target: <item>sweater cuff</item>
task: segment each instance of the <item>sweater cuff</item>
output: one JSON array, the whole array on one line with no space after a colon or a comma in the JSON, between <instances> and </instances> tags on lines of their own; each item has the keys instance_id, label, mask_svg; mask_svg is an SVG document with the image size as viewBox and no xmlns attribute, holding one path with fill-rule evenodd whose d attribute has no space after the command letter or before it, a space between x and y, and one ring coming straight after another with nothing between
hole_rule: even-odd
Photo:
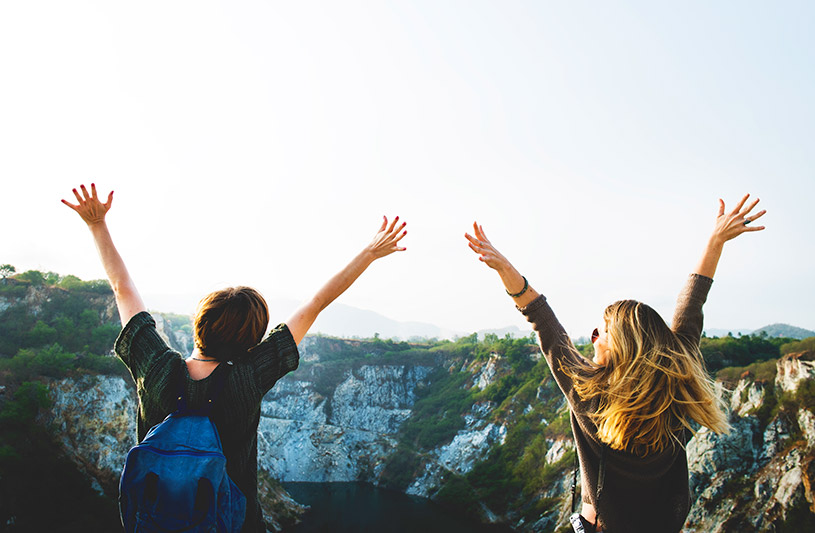
<instances>
[{"instance_id":1,"label":"sweater cuff","mask_svg":"<svg viewBox=\"0 0 815 533\"><path fill-rule=\"evenodd\" d=\"M529 315L543 306L546 305L546 299L544 295L541 294L537 297L525 307L516 307L521 313L528 317Z\"/></svg>"},{"instance_id":2,"label":"sweater cuff","mask_svg":"<svg viewBox=\"0 0 815 533\"><path fill-rule=\"evenodd\" d=\"M556 317L554 312L543 295L539 296L523 308L519 307L517 308L526 318L529 323L533 324L533 329L538 332L542 343L552 341L554 342L557 336L556 332L562 332L562 326ZM550 338L551 334L556 336Z\"/></svg>"},{"instance_id":3,"label":"sweater cuff","mask_svg":"<svg viewBox=\"0 0 815 533\"><path fill-rule=\"evenodd\" d=\"M132 342L135 337L144 326L155 326L155 322L151 314L146 311L142 311L131 318L123 328L116 340L114 344L114 349L115 353L120 354L124 352L129 353Z\"/></svg>"},{"instance_id":4,"label":"sweater cuff","mask_svg":"<svg viewBox=\"0 0 815 533\"><path fill-rule=\"evenodd\" d=\"M134 375L138 375L147 370L145 366L155 354L162 353L169 349L166 343L157 332L154 319L148 312L143 311L131 318L125 326L114 344L115 353L128 367Z\"/></svg>"}]
</instances>

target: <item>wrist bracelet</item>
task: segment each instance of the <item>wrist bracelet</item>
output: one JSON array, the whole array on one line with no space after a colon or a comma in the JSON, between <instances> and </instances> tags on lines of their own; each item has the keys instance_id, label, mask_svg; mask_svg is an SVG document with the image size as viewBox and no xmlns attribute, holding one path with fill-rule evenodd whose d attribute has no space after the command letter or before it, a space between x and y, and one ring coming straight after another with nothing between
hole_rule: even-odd
<instances>
[{"instance_id":1,"label":"wrist bracelet","mask_svg":"<svg viewBox=\"0 0 815 533\"><path fill-rule=\"evenodd\" d=\"M510 297L515 298L522 296L528 289L529 285L527 280L524 275L522 277L524 281L524 286L520 292L514 294L509 292L507 289L506 292Z\"/></svg>"}]
</instances>

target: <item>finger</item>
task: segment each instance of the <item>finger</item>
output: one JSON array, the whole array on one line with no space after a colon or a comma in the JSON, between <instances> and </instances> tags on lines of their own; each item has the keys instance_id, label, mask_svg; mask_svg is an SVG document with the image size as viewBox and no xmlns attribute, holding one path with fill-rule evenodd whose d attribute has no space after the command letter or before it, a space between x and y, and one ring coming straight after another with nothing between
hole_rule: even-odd
<instances>
[{"instance_id":1,"label":"finger","mask_svg":"<svg viewBox=\"0 0 815 533\"><path fill-rule=\"evenodd\" d=\"M63 199L61 201L62 203L76 211L77 210L79 206L77 205L72 204Z\"/></svg>"},{"instance_id":2,"label":"finger","mask_svg":"<svg viewBox=\"0 0 815 533\"><path fill-rule=\"evenodd\" d=\"M765 226L746 226L744 229L745 232L751 232L760 231L765 229Z\"/></svg>"},{"instance_id":3,"label":"finger","mask_svg":"<svg viewBox=\"0 0 815 533\"><path fill-rule=\"evenodd\" d=\"M488 242L489 242L489 240L481 225L479 225L479 231L481 235L481 240Z\"/></svg>"},{"instance_id":4,"label":"finger","mask_svg":"<svg viewBox=\"0 0 815 533\"><path fill-rule=\"evenodd\" d=\"M107 208L105 209L109 209L112 205L113 191L111 191L105 204L103 205Z\"/></svg>"},{"instance_id":5,"label":"finger","mask_svg":"<svg viewBox=\"0 0 815 533\"><path fill-rule=\"evenodd\" d=\"M88 192L83 183L80 187L84 196L85 201L91 200Z\"/></svg>"},{"instance_id":6,"label":"finger","mask_svg":"<svg viewBox=\"0 0 815 533\"><path fill-rule=\"evenodd\" d=\"M402 229L407 225L404 223L396 228L388 232L385 237L387 243L392 244L396 242L400 239L406 234L406 230Z\"/></svg>"},{"instance_id":7,"label":"finger","mask_svg":"<svg viewBox=\"0 0 815 533\"><path fill-rule=\"evenodd\" d=\"M406 236L407 232L406 230L405 230L394 239L393 241L394 246L397 243L403 238Z\"/></svg>"},{"instance_id":8,"label":"finger","mask_svg":"<svg viewBox=\"0 0 815 533\"><path fill-rule=\"evenodd\" d=\"M475 247L480 251L486 250L489 248L482 241L478 240L467 234L465 234L466 238L470 241L470 245Z\"/></svg>"},{"instance_id":9,"label":"finger","mask_svg":"<svg viewBox=\"0 0 815 533\"><path fill-rule=\"evenodd\" d=\"M76 188L75 187L72 191L76 198L80 206L83 202L83 199L78 192Z\"/></svg>"},{"instance_id":10,"label":"finger","mask_svg":"<svg viewBox=\"0 0 815 533\"><path fill-rule=\"evenodd\" d=\"M94 200L98 200L97 189L96 191L95 183L92 183L91 186L91 191L92 197Z\"/></svg>"},{"instance_id":11,"label":"finger","mask_svg":"<svg viewBox=\"0 0 815 533\"><path fill-rule=\"evenodd\" d=\"M744 196L731 213L731 214L735 215L739 213L741 209L749 197L749 193Z\"/></svg>"},{"instance_id":12,"label":"finger","mask_svg":"<svg viewBox=\"0 0 815 533\"><path fill-rule=\"evenodd\" d=\"M766 210L762 210L750 218L750 220L751 222L756 220L762 216L766 213Z\"/></svg>"},{"instance_id":13,"label":"finger","mask_svg":"<svg viewBox=\"0 0 815 533\"><path fill-rule=\"evenodd\" d=\"M467 233L464 234L464 235L466 239L472 243L477 243L479 242L476 238L472 236Z\"/></svg>"},{"instance_id":14,"label":"finger","mask_svg":"<svg viewBox=\"0 0 815 533\"><path fill-rule=\"evenodd\" d=\"M745 211L742 212L742 215L745 216L750 213L755 206L759 203L760 199L757 198L747 207Z\"/></svg>"},{"instance_id":15,"label":"finger","mask_svg":"<svg viewBox=\"0 0 815 533\"><path fill-rule=\"evenodd\" d=\"M379 229L379 233L380 232L384 231L387 226L388 221L386 216L383 216L383 221Z\"/></svg>"},{"instance_id":16,"label":"finger","mask_svg":"<svg viewBox=\"0 0 815 533\"><path fill-rule=\"evenodd\" d=\"M721 199L719 199L719 209L718 216L720 217L724 215L725 211L725 204L723 200Z\"/></svg>"},{"instance_id":17,"label":"finger","mask_svg":"<svg viewBox=\"0 0 815 533\"><path fill-rule=\"evenodd\" d=\"M388 228L387 231L389 233L393 232L395 225L399 219L399 218L400 217L396 216Z\"/></svg>"},{"instance_id":18,"label":"finger","mask_svg":"<svg viewBox=\"0 0 815 533\"><path fill-rule=\"evenodd\" d=\"M487 240L485 236L483 231L483 227L475 222L474 223L474 230L476 237L480 240Z\"/></svg>"}]
</instances>

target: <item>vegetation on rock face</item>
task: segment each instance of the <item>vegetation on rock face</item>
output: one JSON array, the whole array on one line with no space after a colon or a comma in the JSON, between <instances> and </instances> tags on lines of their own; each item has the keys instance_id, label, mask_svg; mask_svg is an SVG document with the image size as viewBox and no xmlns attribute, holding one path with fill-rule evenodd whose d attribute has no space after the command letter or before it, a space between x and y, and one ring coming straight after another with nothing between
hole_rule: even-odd
<instances>
[{"instance_id":1,"label":"vegetation on rock face","mask_svg":"<svg viewBox=\"0 0 815 533\"><path fill-rule=\"evenodd\" d=\"M740 367L749 365L758 361L764 361L772 359L776 359L782 355L781 347L795 340L790 338L772 338L766 335L746 335L738 337L730 336L709 338L704 336L701 340L700 347L709 371L715 372L727 367Z\"/></svg>"},{"instance_id":2,"label":"vegetation on rock face","mask_svg":"<svg viewBox=\"0 0 815 533\"><path fill-rule=\"evenodd\" d=\"M738 367L729 367L719 370L716 374L716 378L729 386L733 386L742 378L749 377L758 382L766 383L770 383L774 382L777 371L777 359L770 359L770 360L755 362L746 366Z\"/></svg>"},{"instance_id":3,"label":"vegetation on rock face","mask_svg":"<svg viewBox=\"0 0 815 533\"><path fill-rule=\"evenodd\" d=\"M63 277L51 272L27 271L4 280L6 284L0 284L0 297L5 301L4 310L0 315L0 379L17 383L40 376L55 378L65 376L68 372L84 371L95 373L126 375L126 369L118 360L110 355L114 341L121 328L115 309L111 290L106 281L83 281L73 275Z\"/></svg>"},{"instance_id":4,"label":"vegetation on rock face","mask_svg":"<svg viewBox=\"0 0 815 533\"><path fill-rule=\"evenodd\" d=\"M304 362L298 374L313 380L318 392L328 397L347 376L365 365L426 366L435 368L417 388L411 415L399 430L397 450L388 457L380 478L381 483L403 491L425 471L437 450L467 428L467 416L477 412L488 422L506 428L506 434L463 476L449 471L441 479L434 499L470 513L480 513L484 506L497 514L532 523L557 509L562 501L552 497L552 487L571 475L575 452L568 450L550 465L545 456L555 441L571 438L570 418L562 397L532 337L518 339L487 334L481 341L475 334L455 340L409 343L383 339L343 340L318 336L310 338L310 351L320 354L317 362ZM0 428L0 522L10 530L106 530L118 523L115 500L98 495L72 463L62 457L46 430L34 423L38 410L49 407L44 380L83 373L126 375L126 368L109 353L120 328L108 283L33 271L16 274L13 265L0 265ZM752 413L764 428L781 414L791 430L790 441L802 438L795 414L801 406L815 411L815 384L804 381L794 394L776 392L774 384L777 359L784 354L815 349L815 337L802 340L756 335L702 339L701 350L711 372L728 387L747 377L763 386L764 400ZM779 531L811 527L813 515L803 507L789 509ZM166 322L175 329L189 330L189 317L164 315ZM577 347L584 356L591 357L594 349L589 344ZM495 373L480 384L476 383L487 366ZM42 513L43 491L47 489L48 513ZM261 485L274 493L274 481L266 479ZM742 493L743 487L735 485L727 490Z\"/></svg>"},{"instance_id":5,"label":"vegetation on rock face","mask_svg":"<svg viewBox=\"0 0 815 533\"><path fill-rule=\"evenodd\" d=\"M49 407L48 390L43 380L82 373L126 375L127 370L119 360L109 354L120 328L113 304L113 294L105 281L83 281L76 277L30 271L15 275L12 265L2 265L3 279L0 285L0 378L0 522L7 531L107 531L119 527L118 511L115 498L101 495L91 488L90 481L66 458L48 431L34 422L39 410Z\"/></svg>"},{"instance_id":6,"label":"vegetation on rock face","mask_svg":"<svg viewBox=\"0 0 815 533\"><path fill-rule=\"evenodd\" d=\"M47 387L39 382L23 382L11 394L6 387L4 396L12 397L0 400L0 523L5 531L110 531L119 526L118 510L115 499L99 495L91 487L89 480L81 474L73 463L63 457L62 452L49 433L34 422L38 410L49 406Z\"/></svg>"},{"instance_id":7,"label":"vegetation on rock face","mask_svg":"<svg viewBox=\"0 0 815 533\"><path fill-rule=\"evenodd\" d=\"M796 341L789 342L781 345L780 350L782 355L799 352L815 352L815 336Z\"/></svg>"},{"instance_id":8,"label":"vegetation on rock face","mask_svg":"<svg viewBox=\"0 0 815 533\"><path fill-rule=\"evenodd\" d=\"M434 499L469 513L479 513L480 505L485 504L491 511L503 514L516 510L520 517L532 518L557 505L556 501L542 496L552 482L573 467L574 452L567 452L561 460L549 466L544 458L553 439L567 437L571 432L563 399L544 360L537 358L538 349L532 337L518 339L488 335L480 342L473 334L453 342L444 341L429 349L440 357L440 367L429 376L429 385L420 390L410 418L400 428L398 450L388 460L380 481L394 488L405 489L430 459L428 452L450 442L465 426L465 416L480 406L487 407L489 422L508 427L503 443L496 443L471 471L463 475L449 473L443 477ZM473 385L477 375L491 359L495 363L493 381L482 390Z\"/></svg>"}]
</instances>

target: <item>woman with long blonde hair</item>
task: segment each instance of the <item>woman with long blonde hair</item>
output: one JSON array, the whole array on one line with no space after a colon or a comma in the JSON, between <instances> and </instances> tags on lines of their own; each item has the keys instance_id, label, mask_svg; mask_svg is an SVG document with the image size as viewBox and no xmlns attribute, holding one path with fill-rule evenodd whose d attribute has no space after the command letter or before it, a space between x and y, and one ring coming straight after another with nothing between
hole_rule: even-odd
<instances>
[{"instance_id":1,"label":"woman with long blonde hair","mask_svg":"<svg viewBox=\"0 0 815 533\"><path fill-rule=\"evenodd\" d=\"M748 225L765 213L764 209L748 217L759 202L758 198L745 207L748 194L728 213L721 199L715 227L698 264L680 293L670 328L653 308L633 300L617 301L606 308L601 325L593 333L594 358L588 361L577 351L545 299L489 241L480 225L474 223L474 235L464 234L470 246L482 262L499 273L506 291L537 332L543 355L568 402L580 468L583 506L580 514L572 517L576 529L617 533L680 532L690 508L686 446L697 423L721 434L729 429L723 406L706 371L699 346L703 322L702 308L725 243L743 233L764 230L763 226Z\"/></svg>"}]
</instances>

